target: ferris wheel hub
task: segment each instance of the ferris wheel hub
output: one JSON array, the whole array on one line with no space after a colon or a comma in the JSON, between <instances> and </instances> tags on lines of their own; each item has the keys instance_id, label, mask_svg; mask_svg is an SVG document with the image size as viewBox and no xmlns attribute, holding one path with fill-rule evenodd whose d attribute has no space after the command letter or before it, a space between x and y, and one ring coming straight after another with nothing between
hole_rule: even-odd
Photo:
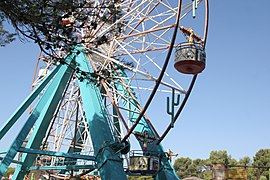
<instances>
[{"instance_id":1,"label":"ferris wheel hub","mask_svg":"<svg viewBox=\"0 0 270 180\"><path fill-rule=\"evenodd\" d=\"M206 56L205 52L200 45L192 44L187 44L177 48L175 54L175 59L174 66L176 70L182 73L187 74L197 74L201 72L205 69L205 62Z\"/></svg>"}]
</instances>

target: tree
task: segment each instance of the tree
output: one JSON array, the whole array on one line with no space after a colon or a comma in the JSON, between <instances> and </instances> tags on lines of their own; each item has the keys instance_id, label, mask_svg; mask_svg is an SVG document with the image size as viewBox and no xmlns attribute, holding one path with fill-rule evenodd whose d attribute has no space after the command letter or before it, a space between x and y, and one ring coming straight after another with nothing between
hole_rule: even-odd
<instances>
[{"instance_id":1,"label":"tree","mask_svg":"<svg viewBox=\"0 0 270 180\"><path fill-rule=\"evenodd\" d=\"M4 47L5 46L9 43L15 40L15 35L17 34L13 33L10 33L4 29L4 25L3 25L5 17L3 13L1 11L0 13L0 47Z\"/></svg>"},{"instance_id":2,"label":"tree","mask_svg":"<svg viewBox=\"0 0 270 180\"><path fill-rule=\"evenodd\" d=\"M7 178L12 174L14 173L15 169L16 168L10 168L12 167L8 168L5 174L4 175L5 178Z\"/></svg>"},{"instance_id":3,"label":"tree","mask_svg":"<svg viewBox=\"0 0 270 180\"><path fill-rule=\"evenodd\" d=\"M176 159L173 166L174 166L174 168L177 174L180 178L180 179L191 176L189 170L190 172L190 167L192 164L192 159L188 158L181 157L181 158Z\"/></svg>"},{"instance_id":4,"label":"tree","mask_svg":"<svg viewBox=\"0 0 270 180\"><path fill-rule=\"evenodd\" d=\"M252 166L252 161L250 157L246 156L242 158L238 161L238 165L246 167L248 167ZM248 168L247 170L248 174L248 177L251 179L256 179L256 169L252 168Z\"/></svg>"},{"instance_id":5,"label":"tree","mask_svg":"<svg viewBox=\"0 0 270 180\"><path fill-rule=\"evenodd\" d=\"M204 170L203 177L202 179L207 180L212 180L213 179L212 175L213 177L212 173L213 174L211 169L207 169L205 172Z\"/></svg>"},{"instance_id":6,"label":"tree","mask_svg":"<svg viewBox=\"0 0 270 180\"><path fill-rule=\"evenodd\" d=\"M192 176L193 176L204 179L205 178L204 175L205 177L204 173L208 170L209 170L208 165L207 167L206 161L198 158L194 160L193 159L191 167L193 172L192 171Z\"/></svg>"},{"instance_id":7,"label":"tree","mask_svg":"<svg viewBox=\"0 0 270 180\"><path fill-rule=\"evenodd\" d=\"M251 158L247 156L246 156L242 158L238 161L238 163L239 165L244 166L251 166L252 164Z\"/></svg>"},{"instance_id":8,"label":"tree","mask_svg":"<svg viewBox=\"0 0 270 180\"><path fill-rule=\"evenodd\" d=\"M2 36L1 43L2 46L13 40L13 35L8 33L3 27L3 20L9 21L15 28L18 35L22 35L32 40L39 45L42 50L47 54L53 56L57 61L58 56L56 52L60 50L63 51L71 51L77 44L94 45L98 46L107 42L110 33L116 33L116 29L121 32L122 21L116 24L115 22L121 17L121 7L115 5L120 0L103 1L103 3L96 5L90 0L74 0L72 1L66 0L0 0L0 9L1 21L0 32ZM94 33L88 33L94 31L98 25L103 23L112 24L114 23L118 28L112 28L112 32L108 32L104 35L98 38L92 38ZM85 35L84 39L78 35L82 27L89 36Z\"/></svg>"},{"instance_id":9,"label":"tree","mask_svg":"<svg viewBox=\"0 0 270 180\"><path fill-rule=\"evenodd\" d=\"M228 156L227 160L228 158L228 164L227 165L235 166L238 165L238 161L235 159L231 157L233 156L229 155Z\"/></svg>"},{"instance_id":10,"label":"tree","mask_svg":"<svg viewBox=\"0 0 270 180\"><path fill-rule=\"evenodd\" d=\"M128 176L128 180L153 180L153 177L149 176Z\"/></svg>"},{"instance_id":11,"label":"tree","mask_svg":"<svg viewBox=\"0 0 270 180\"><path fill-rule=\"evenodd\" d=\"M199 158L194 160L187 158L182 157L175 160L174 167L180 179L193 176L204 179L210 179L212 173L210 167L207 165L207 161L200 159Z\"/></svg>"},{"instance_id":12,"label":"tree","mask_svg":"<svg viewBox=\"0 0 270 180\"><path fill-rule=\"evenodd\" d=\"M269 175L270 159L270 149L262 149L258 151L253 158L253 165L259 167L258 172L258 176L263 176L267 177L268 180L270 179Z\"/></svg>"},{"instance_id":13,"label":"tree","mask_svg":"<svg viewBox=\"0 0 270 180\"><path fill-rule=\"evenodd\" d=\"M228 165L229 161L229 157L226 150L222 150L224 151L212 151L210 152L209 161L212 164L221 164Z\"/></svg>"}]
</instances>

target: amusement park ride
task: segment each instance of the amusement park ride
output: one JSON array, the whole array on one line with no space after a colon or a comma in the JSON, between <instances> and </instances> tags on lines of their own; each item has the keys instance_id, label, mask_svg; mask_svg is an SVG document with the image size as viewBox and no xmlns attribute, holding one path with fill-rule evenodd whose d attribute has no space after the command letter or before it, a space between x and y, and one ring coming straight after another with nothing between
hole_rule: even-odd
<instances>
[{"instance_id":1,"label":"amusement park ride","mask_svg":"<svg viewBox=\"0 0 270 180\"><path fill-rule=\"evenodd\" d=\"M70 39L74 35L84 43L74 46L68 51L57 49L49 55L41 51L37 63L31 93L0 129L0 140L4 137L24 114L29 114L24 124L13 139L9 149L1 152L0 161L0 179L11 165L16 163L16 170L12 178L20 180L36 171L55 179L79 179L87 175L97 175L104 179L121 180L133 175L152 175L155 179L164 180L178 179L170 160L170 154L163 149L161 142L173 127L187 101L196 80L197 74L203 71L205 67L205 48L208 26L208 0L180 0L176 1L164 0L122 0L115 3L115 7L122 15L118 17L111 16L111 21L103 21L102 18L110 8L93 8L94 12L100 16L88 16L83 25L77 26L78 20L72 18L72 13L61 18L61 24L70 30ZM164 109L164 115L160 110L154 111L154 115L148 117L145 113L158 106L167 100L167 105ZM95 7L107 1L101 0L93 0ZM56 55L61 61L53 60ZM180 85L182 80L186 87ZM172 66L171 58L175 59ZM133 150L138 147L142 150Z\"/></svg>"}]
</instances>

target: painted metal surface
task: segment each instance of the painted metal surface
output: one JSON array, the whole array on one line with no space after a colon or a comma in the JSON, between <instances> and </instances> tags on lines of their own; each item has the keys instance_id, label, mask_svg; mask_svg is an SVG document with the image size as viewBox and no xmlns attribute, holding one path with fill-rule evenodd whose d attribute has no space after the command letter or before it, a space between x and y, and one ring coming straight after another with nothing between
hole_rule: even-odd
<instances>
[{"instance_id":1,"label":"painted metal surface","mask_svg":"<svg viewBox=\"0 0 270 180\"><path fill-rule=\"evenodd\" d=\"M102 179L109 180L120 179L118 180L127 179L123 168L123 164L120 152L116 153L116 151L112 148L117 142L113 135L112 129L110 128L109 121L105 107L104 107L100 91L95 84L95 79L89 78L88 79L84 78L79 81L79 85L82 97L85 113L86 118L88 122L91 137L94 148L95 153L97 160L97 164ZM93 69L85 53L82 52L78 55L77 62L80 69L88 74L93 73Z\"/></svg>"},{"instance_id":2,"label":"painted metal surface","mask_svg":"<svg viewBox=\"0 0 270 180\"><path fill-rule=\"evenodd\" d=\"M8 131L16 122L29 106L39 94L44 88L52 78L58 71L60 67L61 66L57 66L44 80L39 86L34 89L34 90L26 99L18 108L13 115L12 115L1 129L0 132L0 141L3 137Z\"/></svg>"},{"instance_id":3,"label":"painted metal surface","mask_svg":"<svg viewBox=\"0 0 270 180\"><path fill-rule=\"evenodd\" d=\"M26 148L39 149L42 141L45 135L56 108L58 104L62 97L62 95L68 81L75 70L70 66L74 63L73 55L67 59L67 64L71 63L71 65L62 65L59 71L53 79L51 83L44 93L42 97L33 111L29 118L27 122L31 121L37 118L35 125L30 123L26 128L32 128L34 126L32 133L26 146ZM22 179L32 165L35 159L36 155L34 154L29 154L27 153L22 155L21 160L23 163L22 165L18 165L14 174L13 179L18 179L18 180ZM27 134L30 132L28 130ZM22 138L23 140L26 138Z\"/></svg>"},{"instance_id":4,"label":"painted metal surface","mask_svg":"<svg viewBox=\"0 0 270 180\"><path fill-rule=\"evenodd\" d=\"M39 148L49 126L50 121L61 98L64 90L75 69L78 69L87 76L78 77L78 82L80 89L86 120L87 120L92 141L94 147L96 162L102 179L126 179L126 175L123 168L123 162L120 151L115 147L120 147L120 140L116 138L111 126L109 117L105 107L101 94L101 90L96 86L97 80L92 75L94 72L87 56L84 52L83 48L76 48L81 53L76 53L67 59L72 65L59 65L54 77L46 78L42 84L48 83L52 78L52 81L44 92L40 100L10 148L7 152L0 165L1 175L2 176L18 152L23 152L21 162L16 169L13 179L23 179L24 175L31 169L36 169L32 165L38 152L42 154ZM157 140L149 142L146 151L153 151L159 154L160 164L160 169L154 179L178 179L166 154L161 145L153 146ZM138 117L140 109L136 95L132 88L126 88L125 84L129 84L125 82L118 82L116 86L117 90L124 95L129 95L131 98L127 101L123 100L122 104L126 104L126 108L130 110L129 119L134 123ZM145 117L142 117L139 124L135 127L134 131L142 134L146 132L151 136L158 139L158 136ZM18 111L17 114L23 113L39 93L37 91L34 95L29 97ZM64 156L69 158L73 158L71 152L56 154L58 153L43 151L43 154L49 153L52 156ZM25 149L20 147L34 125L35 127ZM16 118L2 131L3 135L16 121L20 117L16 114ZM118 72L125 80L127 76L124 71L120 70ZM144 144L140 137L136 136L139 141L142 148L144 148ZM64 166L55 166L55 169L64 169ZM47 85L41 85L39 92ZM113 119L116 123L119 119ZM50 169L48 166L43 169ZM77 168L69 166L73 169Z\"/></svg>"},{"instance_id":5,"label":"painted metal surface","mask_svg":"<svg viewBox=\"0 0 270 180\"><path fill-rule=\"evenodd\" d=\"M82 155L75 153L68 153L60 152L50 151L42 150L27 148L21 148L17 151L20 152L34 154L44 155L53 156L69 158L77 159L81 159L95 161L95 156L83 155Z\"/></svg>"},{"instance_id":6,"label":"painted metal surface","mask_svg":"<svg viewBox=\"0 0 270 180\"><path fill-rule=\"evenodd\" d=\"M5 156L1 162L0 167L0 178L3 176L12 161L16 155L23 142L29 133L34 124L41 114L43 110L43 109L46 105L48 99L51 95L56 90L57 80L56 81L56 83L51 83L47 89L47 90L43 95L37 106L32 112L28 119L11 145L8 151ZM56 67L55 73L51 73L51 76L48 76L35 92L34 90L32 95L29 96L23 104L14 114L10 119L8 123L7 122L8 125L3 128L3 132L7 131L17 120L24 111L28 108L31 103L38 95L38 91L42 92L41 91L46 85L53 77L54 74L59 71L62 72L68 67L60 65L59 69L57 68ZM61 80L61 79L60 75L58 79L58 85Z\"/></svg>"},{"instance_id":7,"label":"painted metal surface","mask_svg":"<svg viewBox=\"0 0 270 180\"><path fill-rule=\"evenodd\" d=\"M53 73L45 79L37 89L26 100L11 119L4 127L2 131L3 136L17 120L24 111L28 108L31 103L40 93L51 79L53 80L48 86L44 93L16 138L2 160L0 166L0 177L2 177L18 152L23 152L21 159L21 163L18 164L14 174L13 179L22 179L27 172L35 167L31 167L35 159L37 152L40 152L39 148L48 128L50 121L61 98L68 81L76 68L73 64L74 59L81 71L88 73L92 73L92 68L86 55L82 52L79 54L76 53L76 58L71 57L67 58L71 65L59 65ZM112 147L119 141L114 138L109 122L109 118L106 114L106 109L102 103L102 99L99 90L95 84L93 78L80 80L79 84L82 95L82 99L84 106L85 114L89 124L90 133L93 143L98 167L102 178L105 179L127 179L123 168L123 164L120 152L116 153ZM33 126L34 128L29 140L25 148L20 148ZM43 154L48 153L53 156L70 156L69 153L64 153L56 154L53 152L49 152L43 151ZM63 169L63 167L56 167L56 169Z\"/></svg>"},{"instance_id":8,"label":"painted metal surface","mask_svg":"<svg viewBox=\"0 0 270 180\"><path fill-rule=\"evenodd\" d=\"M179 179L174 170L172 165L169 160L166 153L161 145L161 144L155 146L155 142L156 143L158 138L157 135L151 127L145 118L146 117L142 117L137 125L134 130L134 132L139 132L140 134L144 134L145 132L149 133L147 134L156 138L156 140L149 141L145 151L149 151L149 153L154 152L152 153L159 154L160 156L160 169L155 178L155 179L162 180L170 180ZM129 115L131 123L135 122L139 115L139 113L134 113L138 111L139 107L134 105L139 104L134 91L131 87L127 88L124 84L128 84L128 82L123 83L117 82L115 83L116 85L119 93L120 91L124 97L125 96L129 95L130 99L129 100L130 103L124 100L123 104L125 104L127 109L131 110ZM127 76L123 70L119 69L118 72L122 76L124 81L127 81ZM138 140L140 144L142 149L144 149L144 139L140 137L135 135ZM133 93L133 99L132 96L128 93ZM129 88L129 92L128 91Z\"/></svg>"}]
</instances>

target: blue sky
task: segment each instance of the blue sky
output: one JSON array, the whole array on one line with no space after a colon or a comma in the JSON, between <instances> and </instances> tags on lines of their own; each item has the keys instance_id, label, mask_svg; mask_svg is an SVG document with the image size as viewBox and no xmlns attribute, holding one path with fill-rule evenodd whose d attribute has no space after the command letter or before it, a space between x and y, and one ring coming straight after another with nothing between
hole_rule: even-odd
<instances>
[{"instance_id":1,"label":"blue sky","mask_svg":"<svg viewBox=\"0 0 270 180\"><path fill-rule=\"evenodd\" d=\"M269 21L270 15L270 1L264 0L255 2L250 0L240 0L236 1L230 0L212 0L210 3L210 22L207 45L206 49L207 53L207 66L205 71L199 76L189 100L174 129L164 141L165 148L170 148L182 157L199 158L207 158L211 150L227 150L234 158L238 159L244 156L254 156L257 151L262 148L270 148L270 144L268 140L270 137L270 113L269 109L270 105L270 58L269 56L270 48L269 44L270 40L270 25ZM17 41L4 48L0 48L1 60L1 66L0 75L1 79L0 108L0 125L2 125L11 114L30 92L33 73L39 51L37 47L30 43L22 43Z\"/></svg>"},{"instance_id":2,"label":"blue sky","mask_svg":"<svg viewBox=\"0 0 270 180\"><path fill-rule=\"evenodd\" d=\"M270 22L269 24L270 13L268 9L270 2L266 0L256 2L252 1L234 1L230 0L226 1L216 0L210 2L210 23L208 41L206 49L207 53L207 69L200 75L184 112L181 120L178 125L179 129L177 133L180 137L178 138L177 147L180 156L188 156L193 158L200 157L206 158L211 150L227 150L227 152L237 159L245 155L252 157L261 148L269 148L269 133L270 127L269 116L270 98L269 94L270 66L269 55L270 49L269 42L270 38L267 34L270 30ZM169 135L173 136L173 132Z\"/></svg>"}]
</instances>

